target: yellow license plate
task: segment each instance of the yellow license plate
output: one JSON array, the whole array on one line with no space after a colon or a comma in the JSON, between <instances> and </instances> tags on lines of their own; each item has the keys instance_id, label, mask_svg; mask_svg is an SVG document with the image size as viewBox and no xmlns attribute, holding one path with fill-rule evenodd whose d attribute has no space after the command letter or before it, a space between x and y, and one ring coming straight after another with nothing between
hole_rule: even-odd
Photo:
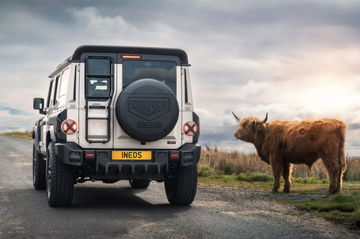
<instances>
[{"instance_id":1,"label":"yellow license plate","mask_svg":"<svg viewBox=\"0 0 360 239\"><path fill-rule=\"evenodd\" d=\"M152 160L152 151L112 151L112 159L115 160Z\"/></svg>"}]
</instances>

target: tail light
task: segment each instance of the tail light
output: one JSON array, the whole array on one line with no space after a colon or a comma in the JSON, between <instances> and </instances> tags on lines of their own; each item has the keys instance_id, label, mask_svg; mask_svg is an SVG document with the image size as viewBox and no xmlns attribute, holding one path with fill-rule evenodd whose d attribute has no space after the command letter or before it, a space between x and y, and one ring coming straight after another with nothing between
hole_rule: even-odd
<instances>
[{"instance_id":1,"label":"tail light","mask_svg":"<svg viewBox=\"0 0 360 239\"><path fill-rule=\"evenodd\" d=\"M74 120L68 119L64 121L63 122L61 125L61 129L65 134L70 135L71 135L77 132L78 128L78 127L77 123Z\"/></svg>"},{"instance_id":2,"label":"tail light","mask_svg":"<svg viewBox=\"0 0 360 239\"><path fill-rule=\"evenodd\" d=\"M141 56L139 55L122 55L122 59L141 59Z\"/></svg>"},{"instance_id":3,"label":"tail light","mask_svg":"<svg viewBox=\"0 0 360 239\"><path fill-rule=\"evenodd\" d=\"M193 121L188 121L190 122L185 123L183 127L183 131L186 135L191 136L193 136L198 133L199 129L198 125Z\"/></svg>"}]
</instances>

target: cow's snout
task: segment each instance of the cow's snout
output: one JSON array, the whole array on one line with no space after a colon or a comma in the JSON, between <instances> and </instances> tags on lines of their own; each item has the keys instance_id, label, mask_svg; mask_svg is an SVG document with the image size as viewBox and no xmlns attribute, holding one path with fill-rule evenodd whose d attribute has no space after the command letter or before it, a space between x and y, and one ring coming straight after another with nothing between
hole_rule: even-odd
<instances>
[{"instance_id":1,"label":"cow's snout","mask_svg":"<svg viewBox=\"0 0 360 239\"><path fill-rule=\"evenodd\" d=\"M236 133L238 132L234 133L234 137L238 139L239 139L238 133Z\"/></svg>"}]
</instances>

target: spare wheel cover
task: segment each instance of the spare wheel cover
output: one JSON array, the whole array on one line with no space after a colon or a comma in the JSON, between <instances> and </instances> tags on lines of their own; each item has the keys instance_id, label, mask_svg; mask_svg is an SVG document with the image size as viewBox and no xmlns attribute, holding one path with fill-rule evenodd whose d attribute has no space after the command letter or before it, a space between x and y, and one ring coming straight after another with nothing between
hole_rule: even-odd
<instances>
[{"instance_id":1,"label":"spare wheel cover","mask_svg":"<svg viewBox=\"0 0 360 239\"><path fill-rule=\"evenodd\" d=\"M173 129L177 122L179 114L179 109L176 97L168 86L154 79L142 79L134 82L125 87L119 96L116 103L116 114L118 122L123 130L131 137L142 142L149 142L161 139L168 135Z\"/></svg>"}]
</instances>

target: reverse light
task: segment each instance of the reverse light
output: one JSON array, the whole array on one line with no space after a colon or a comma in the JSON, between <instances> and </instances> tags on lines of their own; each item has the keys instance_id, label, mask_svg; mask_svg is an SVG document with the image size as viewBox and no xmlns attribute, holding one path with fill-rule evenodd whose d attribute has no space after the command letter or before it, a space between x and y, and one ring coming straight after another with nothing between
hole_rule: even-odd
<instances>
[{"instance_id":1,"label":"reverse light","mask_svg":"<svg viewBox=\"0 0 360 239\"><path fill-rule=\"evenodd\" d=\"M193 121L188 121L190 122L185 123L183 127L183 131L186 135L190 136L194 136L197 132L198 133L199 128L197 124Z\"/></svg>"},{"instance_id":2,"label":"reverse light","mask_svg":"<svg viewBox=\"0 0 360 239\"><path fill-rule=\"evenodd\" d=\"M142 57L139 55L122 55L122 59L139 59Z\"/></svg>"},{"instance_id":3,"label":"reverse light","mask_svg":"<svg viewBox=\"0 0 360 239\"><path fill-rule=\"evenodd\" d=\"M77 132L78 128L77 124L74 120L68 119L64 121L63 122L61 125L61 129L65 134L70 135L71 135Z\"/></svg>"}]
</instances>

